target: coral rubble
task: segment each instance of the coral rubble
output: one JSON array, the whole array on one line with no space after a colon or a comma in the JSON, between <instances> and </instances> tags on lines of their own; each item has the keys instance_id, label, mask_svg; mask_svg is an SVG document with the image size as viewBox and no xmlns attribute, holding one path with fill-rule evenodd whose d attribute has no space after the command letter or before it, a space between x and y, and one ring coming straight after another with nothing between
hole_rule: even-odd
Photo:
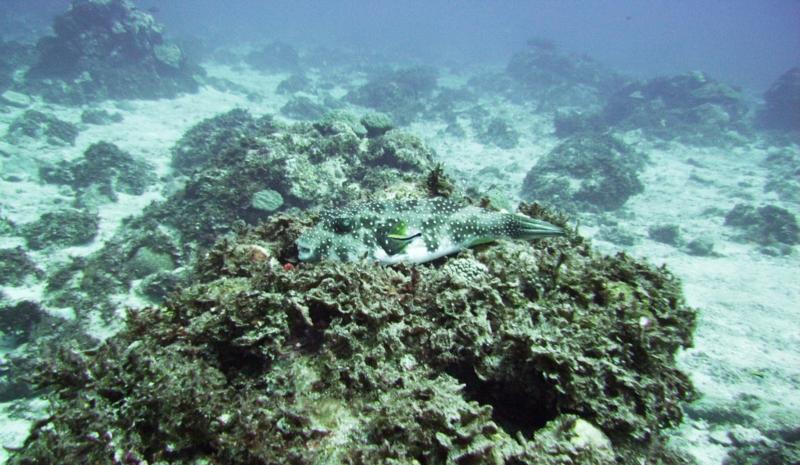
<instances>
[{"instance_id":1,"label":"coral rubble","mask_svg":"<svg viewBox=\"0 0 800 465\"><path fill-rule=\"evenodd\" d=\"M12 121L8 128L7 133L12 140L16 140L23 136L35 139L42 139L49 144L56 145L74 145L77 137L80 131L74 124L60 120L54 116L50 115L34 110L28 110L13 121Z\"/></svg>"},{"instance_id":2,"label":"coral rubble","mask_svg":"<svg viewBox=\"0 0 800 465\"><path fill-rule=\"evenodd\" d=\"M42 179L49 183L70 185L77 192L80 197L85 197L91 194L99 195L113 201L117 201L117 193L123 193L140 196L155 179L150 165L135 159L114 144L106 142L98 142L87 148L81 159L70 162L61 162L55 166L45 166L40 169L40 175Z\"/></svg>"},{"instance_id":3,"label":"coral rubble","mask_svg":"<svg viewBox=\"0 0 800 465\"><path fill-rule=\"evenodd\" d=\"M21 235L25 238L28 247L36 250L54 246L74 246L87 244L93 240L98 232L99 220L97 213L74 209L44 213L38 220L20 226Z\"/></svg>"}]
</instances>

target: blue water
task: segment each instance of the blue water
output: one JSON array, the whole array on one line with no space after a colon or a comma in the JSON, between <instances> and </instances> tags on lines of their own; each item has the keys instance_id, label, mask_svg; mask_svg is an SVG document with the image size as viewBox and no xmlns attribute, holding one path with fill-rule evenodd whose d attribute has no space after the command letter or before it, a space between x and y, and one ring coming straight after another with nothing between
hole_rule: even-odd
<instances>
[{"instance_id":1,"label":"blue water","mask_svg":"<svg viewBox=\"0 0 800 465\"><path fill-rule=\"evenodd\" d=\"M229 41L273 39L296 43L321 43L400 53L427 60L454 60L471 63L503 63L531 36L547 38L569 52L584 53L617 70L642 77L702 70L726 82L760 93L784 70L800 62L800 3L796 0L750 0L562 1L401 1L387 0L365 1L318 1L199 0L188 2L141 1L142 8L157 7L156 17L174 32L184 32L215 40Z\"/></svg>"}]
</instances>

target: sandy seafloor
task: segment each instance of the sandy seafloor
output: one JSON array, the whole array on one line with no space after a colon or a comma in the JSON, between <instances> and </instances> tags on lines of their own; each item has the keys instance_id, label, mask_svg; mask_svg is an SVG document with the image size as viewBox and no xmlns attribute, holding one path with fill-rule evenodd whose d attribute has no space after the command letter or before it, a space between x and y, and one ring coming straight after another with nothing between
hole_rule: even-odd
<instances>
[{"instance_id":1,"label":"sandy seafloor","mask_svg":"<svg viewBox=\"0 0 800 465\"><path fill-rule=\"evenodd\" d=\"M682 279L688 304L700 309L694 347L680 354L680 366L689 373L701 396L692 408L726 412L745 410L755 421L735 428L740 437L775 428L797 427L800 411L800 256L796 250L791 255L774 257L761 254L754 244L735 241L735 231L723 225L721 215L702 215L710 206L727 211L739 202L776 204L798 215L798 207L763 191L767 171L761 162L773 148L761 143L733 148L700 148L679 144L651 144L634 132L623 135L624 140L651 156L643 177L645 192L630 199L620 211L606 216L635 237L635 244L624 248L625 252L658 265L664 264ZM271 75L214 64L204 64L209 74L231 80L263 98L252 102L244 94L221 92L210 87L172 100L107 102L94 106L123 114L124 121L104 126L84 125L74 146L56 147L32 140L0 143L0 149L11 156L0 160L2 178L17 177L13 182L0 181L1 213L18 225L34 221L44 212L60 209L70 202L69 190L38 182L37 163L77 159L92 142L107 141L155 166L159 177L169 172L170 148L186 130L203 119L239 107L256 114L275 113L289 98L274 93L275 86L288 75ZM444 125L416 123L406 128L429 144L462 187L474 186L480 191L495 190L515 199L527 171L558 142L552 132L552 120L517 105L488 101L484 103L510 119L522 135L518 148L506 150L482 145L469 136L458 138L444 134ZM99 248L113 233L124 217L140 212L150 201L162 198L167 186L162 182L140 197L121 194L118 202L100 206L101 230L93 244L53 251L29 251L30 257L46 270L74 255L85 255ZM701 464L721 464L730 443L728 431L689 417L674 433L675 445L695 455ZM18 446L25 437L31 420L44 414L45 401L33 400L11 412L11 403L0 405L0 445ZM679 224L684 238L712 238L718 256L698 257L648 238L647 229L655 224ZM47 104L35 99L29 109L36 109L80 125L81 108ZM604 253L616 253L621 247L602 239L601 228L590 220L579 229ZM9 300L40 300L42 286L5 287L1 289ZM5 134L9 123L26 109L0 113L0 134ZM0 249L24 244L20 238L0 237ZM138 305L134 296L118 296L122 305ZM114 330L98 326L92 333L102 337ZM0 449L0 462L4 462L8 452ZM446 75L439 83L447 85Z\"/></svg>"}]
</instances>

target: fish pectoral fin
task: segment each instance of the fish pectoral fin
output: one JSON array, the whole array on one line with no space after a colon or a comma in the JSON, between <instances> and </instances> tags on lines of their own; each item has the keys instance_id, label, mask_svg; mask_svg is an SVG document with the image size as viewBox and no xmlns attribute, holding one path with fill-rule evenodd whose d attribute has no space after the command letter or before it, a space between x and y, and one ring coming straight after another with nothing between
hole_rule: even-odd
<instances>
[{"instance_id":1,"label":"fish pectoral fin","mask_svg":"<svg viewBox=\"0 0 800 465\"><path fill-rule=\"evenodd\" d=\"M387 234L381 244L382 247L388 255L393 255L404 252L407 247L415 238L419 237L423 234L420 232L411 235L391 234Z\"/></svg>"},{"instance_id":2,"label":"fish pectoral fin","mask_svg":"<svg viewBox=\"0 0 800 465\"><path fill-rule=\"evenodd\" d=\"M409 242L415 238L420 236L422 235L421 231L411 235L391 234L387 234L387 238L397 241L405 242Z\"/></svg>"},{"instance_id":3,"label":"fish pectoral fin","mask_svg":"<svg viewBox=\"0 0 800 465\"><path fill-rule=\"evenodd\" d=\"M465 246L469 247L473 247L481 245L493 243L497 241L497 238L493 237L479 237L477 238L472 240Z\"/></svg>"}]
</instances>

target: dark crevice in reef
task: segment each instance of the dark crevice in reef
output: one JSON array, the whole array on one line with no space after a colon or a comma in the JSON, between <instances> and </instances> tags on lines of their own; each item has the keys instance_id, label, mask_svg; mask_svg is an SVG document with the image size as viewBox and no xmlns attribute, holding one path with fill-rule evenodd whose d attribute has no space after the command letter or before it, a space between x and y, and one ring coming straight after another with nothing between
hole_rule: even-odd
<instances>
[{"instance_id":1,"label":"dark crevice in reef","mask_svg":"<svg viewBox=\"0 0 800 465\"><path fill-rule=\"evenodd\" d=\"M490 380L482 380L477 374L473 366L469 364L462 364L448 368L447 372L465 386L464 393L468 400L492 407L492 420L507 433L514 438L520 432L525 438L532 438L535 432L557 417L559 413L556 408L554 388L548 385L540 373L533 372L525 373L523 377L519 372L516 381ZM523 385L519 383L520 378L527 380L528 384Z\"/></svg>"}]
</instances>

